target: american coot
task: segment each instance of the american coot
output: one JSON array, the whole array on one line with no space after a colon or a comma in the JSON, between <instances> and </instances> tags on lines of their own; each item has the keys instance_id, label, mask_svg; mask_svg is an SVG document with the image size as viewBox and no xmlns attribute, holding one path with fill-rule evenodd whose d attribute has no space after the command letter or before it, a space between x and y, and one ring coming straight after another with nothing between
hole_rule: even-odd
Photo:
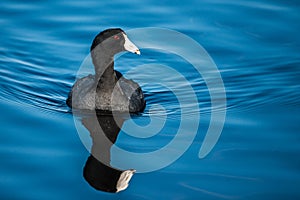
<instances>
[{"instance_id":1,"label":"american coot","mask_svg":"<svg viewBox=\"0 0 300 200\"><path fill-rule=\"evenodd\" d=\"M95 69L95 75L89 75L77 80L70 92L66 102L69 107L79 109L103 111L111 111L135 113L143 111L146 104L142 90L138 84L132 80L125 79L120 72L114 70L114 55L123 51L128 51L140 55L140 51L128 38L125 32L119 28L105 30L98 34L94 39L90 50L93 64Z\"/></svg>"}]
</instances>

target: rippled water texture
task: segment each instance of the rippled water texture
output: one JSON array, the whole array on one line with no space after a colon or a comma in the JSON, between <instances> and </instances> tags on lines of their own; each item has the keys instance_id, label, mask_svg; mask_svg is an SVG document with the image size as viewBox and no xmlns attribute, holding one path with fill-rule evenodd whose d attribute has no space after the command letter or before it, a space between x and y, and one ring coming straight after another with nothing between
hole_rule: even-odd
<instances>
[{"instance_id":1,"label":"rippled water texture","mask_svg":"<svg viewBox=\"0 0 300 200\"><path fill-rule=\"evenodd\" d=\"M300 23L300 5L298 1L223 1L219 0L207 1L115 1L26 1L9 1L3 0L0 4L0 23L1 27L0 48L0 157L0 195L1 199L265 199L299 199L300 171L300 111L300 56L300 41L299 37ZM110 27L120 27L126 31L136 28L151 27L167 28L185 34L203 46L217 65L225 86L227 101L227 113L223 131L216 145L206 157L199 159L198 154L210 122L211 112L211 103L208 88L202 76L195 72L186 60L168 52L151 49L141 49L142 55L123 54L116 62L116 68L127 76L139 82L145 92L147 103L146 111L133 119L138 125L147 125L150 121L149 116L154 115L159 119L166 119L164 126L157 135L147 138L142 136L151 135L151 131L141 133L124 123L124 129L132 131L133 135L128 135L125 130L120 133L116 145L133 152L148 152L156 150L169 143L175 135L180 123L181 111L178 99L174 93L159 83L160 77L180 89L185 84L173 76L164 76L166 71L152 70L148 66L160 64L168 66L183 75L195 91L200 111L199 127L193 143L179 159L168 167L152 172L135 174L127 190L117 194L109 194L95 190L87 184L82 175L82 171L89 154L82 143L75 127L72 113L66 105L65 100L83 61L88 54L92 39L98 32ZM183 104L189 109L185 117L192 121L197 111L193 109L194 104ZM128 34L131 39L140 39L141 35ZM182 90L181 97L188 100L190 96ZM134 67L149 63L146 69ZM141 138L131 137L140 134ZM187 136L190 130L186 128Z\"/></svg>"}]
</instances>

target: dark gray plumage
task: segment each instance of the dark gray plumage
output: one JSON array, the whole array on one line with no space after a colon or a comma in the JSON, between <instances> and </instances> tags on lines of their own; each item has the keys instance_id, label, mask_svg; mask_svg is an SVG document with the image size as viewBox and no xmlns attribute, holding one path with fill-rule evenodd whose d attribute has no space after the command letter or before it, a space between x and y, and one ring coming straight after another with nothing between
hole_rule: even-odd
<instances>
[{"instance_id":1,"label":"dark gray plumage","mask_svg":"<svg viewBox=\"0 0 300 200\"><path fill-rule=\"evenodd\" d=\"M114 70L114 55L123 51L129 51L133 53L140 54L139 50L128 38L124 31L120 29L108 29L98 34L93 41L91 48L91 55L95 70L95 75L90 75L77 80L70 92L67 101L67 105L72 108L102 111L107 111L128 112L133 113L142 112L144 109L146 104L142 90L138 84L132 80L125 79L120 72Z\"/></svg>"}]
</instances>

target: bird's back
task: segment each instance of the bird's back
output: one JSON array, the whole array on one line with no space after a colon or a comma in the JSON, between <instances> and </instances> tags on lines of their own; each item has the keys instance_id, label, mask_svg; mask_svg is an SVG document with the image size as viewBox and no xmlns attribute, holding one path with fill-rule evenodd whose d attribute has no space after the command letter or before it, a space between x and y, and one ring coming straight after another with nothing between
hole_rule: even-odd
<instances>
[{"instance_id":1,"label":"bird's back","mask_svg":"<svg viewBox=\"0 0 300 200\"><path fill-rule=\"evenodd\" d=\"M121 88L122 96L117 96L116 100L119 100L118 104L113 104L109 107L107 107L107 102L100 102L94 100L98 97L105 94L102 92L96 92L97 83L95 85L95 75L89 75L80 79L78 79L72 88L70 92L66 103L69 107L77 109L92 110L98 110L128 112L133 113L142 112L146 105L141 87L137 83L132 80L129 80L123 77L121 73L117 71L115 71L116 76L118 80L117 84ZM124 99L124 101L121 100Z\"/></svg>"}]
</instances>

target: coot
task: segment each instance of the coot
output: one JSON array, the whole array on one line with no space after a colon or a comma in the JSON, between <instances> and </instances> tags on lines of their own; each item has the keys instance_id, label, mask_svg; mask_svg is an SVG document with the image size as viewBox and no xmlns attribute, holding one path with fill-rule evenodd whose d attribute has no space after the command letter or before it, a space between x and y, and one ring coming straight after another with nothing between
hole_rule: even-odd
<instances>
[{"instance_id":1,"label":"coot","mask_svg":"<svg viewBox=\"0 0 300 200\"><path fill-rule=\"evenodd\" d=\"M114 70L114 55L123 51L128 51L140 55L140 51L128 38L125 32L119 28L115 28L111 29L108 29L101 32L95 37L92 43L90 51L95 71L95 75L91 75L78 79L73 86L69 94L66 102L69 107L78 109L104 111L112 111L136 113L144 110L146 104L143 92L140 86L135 81L124 78L120 72Z\"/></svg>"}]
</instances>

